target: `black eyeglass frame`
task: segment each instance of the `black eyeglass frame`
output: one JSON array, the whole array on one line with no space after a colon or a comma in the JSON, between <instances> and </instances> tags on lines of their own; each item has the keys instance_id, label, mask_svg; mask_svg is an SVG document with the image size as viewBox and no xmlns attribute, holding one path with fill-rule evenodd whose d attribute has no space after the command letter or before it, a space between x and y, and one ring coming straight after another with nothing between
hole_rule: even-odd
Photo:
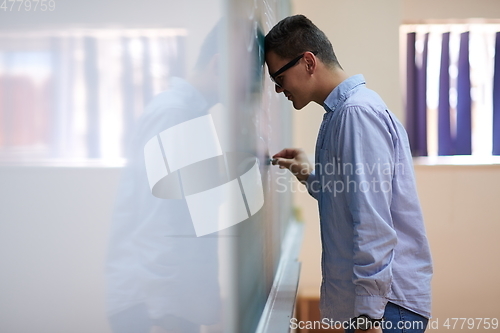
<instances>
[{"instance_id":1,"label":"black eyeglass frame","mask_svg":"<svg viewBox=\"0 0 500 333\"><path fill-rule=\"evenodd\" d=\"M271 74L270 75L271 79L274 83L277 86L281 88L282 88L281 84L280 84L276 81L276 77L278 76L287 70L292 67L304 56L306 52L304 52L304 53L300 55L293 59L278 70L275 73ZM317 55L318 51L310 51L315 55Z\"/></svg>"}]
</instances>

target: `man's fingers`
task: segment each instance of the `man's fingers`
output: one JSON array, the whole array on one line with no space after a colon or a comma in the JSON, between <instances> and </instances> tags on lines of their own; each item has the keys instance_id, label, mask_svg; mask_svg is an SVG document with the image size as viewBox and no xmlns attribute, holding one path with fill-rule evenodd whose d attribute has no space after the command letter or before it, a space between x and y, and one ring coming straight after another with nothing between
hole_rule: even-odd
<instances>
[{"instance_id":1,"label":"man's fingers","mask_svg":"<svg viewBox=\"0 0 500 333\"><path fill-rule=\"evenodd\" d=\"M300 174L302 175L309 174L309 170L308 169L307 164L303 164L297 163L297 161L293 159L285 159L279 158L278 160L277 158L277 163L281 169L286 168L290 170L294 175Z\"/></svg>"},{"instance_id":2,"label":"man's fingers","mask_svg":"<svg viewBox=\"0 0 500 333\"><path fill-rule=\"evenodd\" d=\"M292 159L296 157L300 152L300 150L295 148L285 148L273 156L273 158L279 158Z\"/></svg>"},{"instance_id":3,"label":"man's fingers","mask_svg":"<svg viewBox=\"0 0 500 333\"><path fill-rule=\"evenodd\" d=\"M276 159L276 164L283 168L289 168L294 162L294 160L293 159L277 158Z\"/></svg>"},{"instance_id":4,"label":"man's fingers","mask_svg":"<svg viewBox=\"0 0 500 333\"><path fill-rule=\"evenodd\" d=\"M275 157L272 162L273 165L278 165L280 169L288 169L292 174L296 176L298 180L302 182L306 180L312 170L312 167L306 159L300 157L302 156L298 156L290 159L279 157Z\"/></svg>"}]
</instances>

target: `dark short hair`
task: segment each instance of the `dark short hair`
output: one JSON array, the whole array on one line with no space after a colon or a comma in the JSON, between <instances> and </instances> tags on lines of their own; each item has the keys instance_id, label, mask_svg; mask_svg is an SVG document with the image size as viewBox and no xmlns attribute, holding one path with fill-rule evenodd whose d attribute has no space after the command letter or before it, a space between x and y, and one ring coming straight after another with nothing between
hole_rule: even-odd
<instances>
[{"instance_id":1,"label":"dark short hair","mask_svg":"<svg viewBox=\"0 0 500 333\"><path fill-rule=\"evenodd\" d=\"M317 56L325 65L341 67L337 59L332 46L325 34L304 15L296 15L287 17L274 26L265 37L265 53L272 51L279 56L285 59L292 59L305 52L310 51L317 51Z\"/></svg>"}]
</instances>

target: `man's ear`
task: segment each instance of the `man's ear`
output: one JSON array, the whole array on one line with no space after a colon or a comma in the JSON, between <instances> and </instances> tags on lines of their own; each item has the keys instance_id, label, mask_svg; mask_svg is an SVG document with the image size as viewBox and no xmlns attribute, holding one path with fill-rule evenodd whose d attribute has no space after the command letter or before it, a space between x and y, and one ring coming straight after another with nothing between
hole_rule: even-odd
<instances>
[{"instance_id":1,"label":"man's ear","mask_svg":"<svg viewBox=\"0 0 500 333\"><path fill-rule=\"evenodd\" d=\"M308 73L312 74L315 72L317 64L318 59L316 57L312 52L306 52L303 57L306 65L306 69L308 72Z\"/></svg>"}]
</instances>

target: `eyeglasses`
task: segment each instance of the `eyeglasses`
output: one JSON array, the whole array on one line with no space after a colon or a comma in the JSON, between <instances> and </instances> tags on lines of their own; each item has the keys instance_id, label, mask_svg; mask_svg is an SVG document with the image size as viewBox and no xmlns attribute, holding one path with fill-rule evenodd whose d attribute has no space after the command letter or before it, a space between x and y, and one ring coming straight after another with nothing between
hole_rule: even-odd
<instances>
[{"instance_id":1,"label":"eyeglasses","mask_svg":"<svg viewBox=\"0 0 500 333\"><path fill-rule=\"evenodd\" d=\"M304 53L300 55L293 59L282 67L277 71L275 73L271 74L270 75L271 80L275 83L275 85L279 87L279 88L283 88L282 86L282 82L278 82L278 81L282 81L277 79L278 76L298 63L298 61L306 54ZM317 55L318 51L315 51L311 52L315 55Z\"/></svg>"}]
</instances>

